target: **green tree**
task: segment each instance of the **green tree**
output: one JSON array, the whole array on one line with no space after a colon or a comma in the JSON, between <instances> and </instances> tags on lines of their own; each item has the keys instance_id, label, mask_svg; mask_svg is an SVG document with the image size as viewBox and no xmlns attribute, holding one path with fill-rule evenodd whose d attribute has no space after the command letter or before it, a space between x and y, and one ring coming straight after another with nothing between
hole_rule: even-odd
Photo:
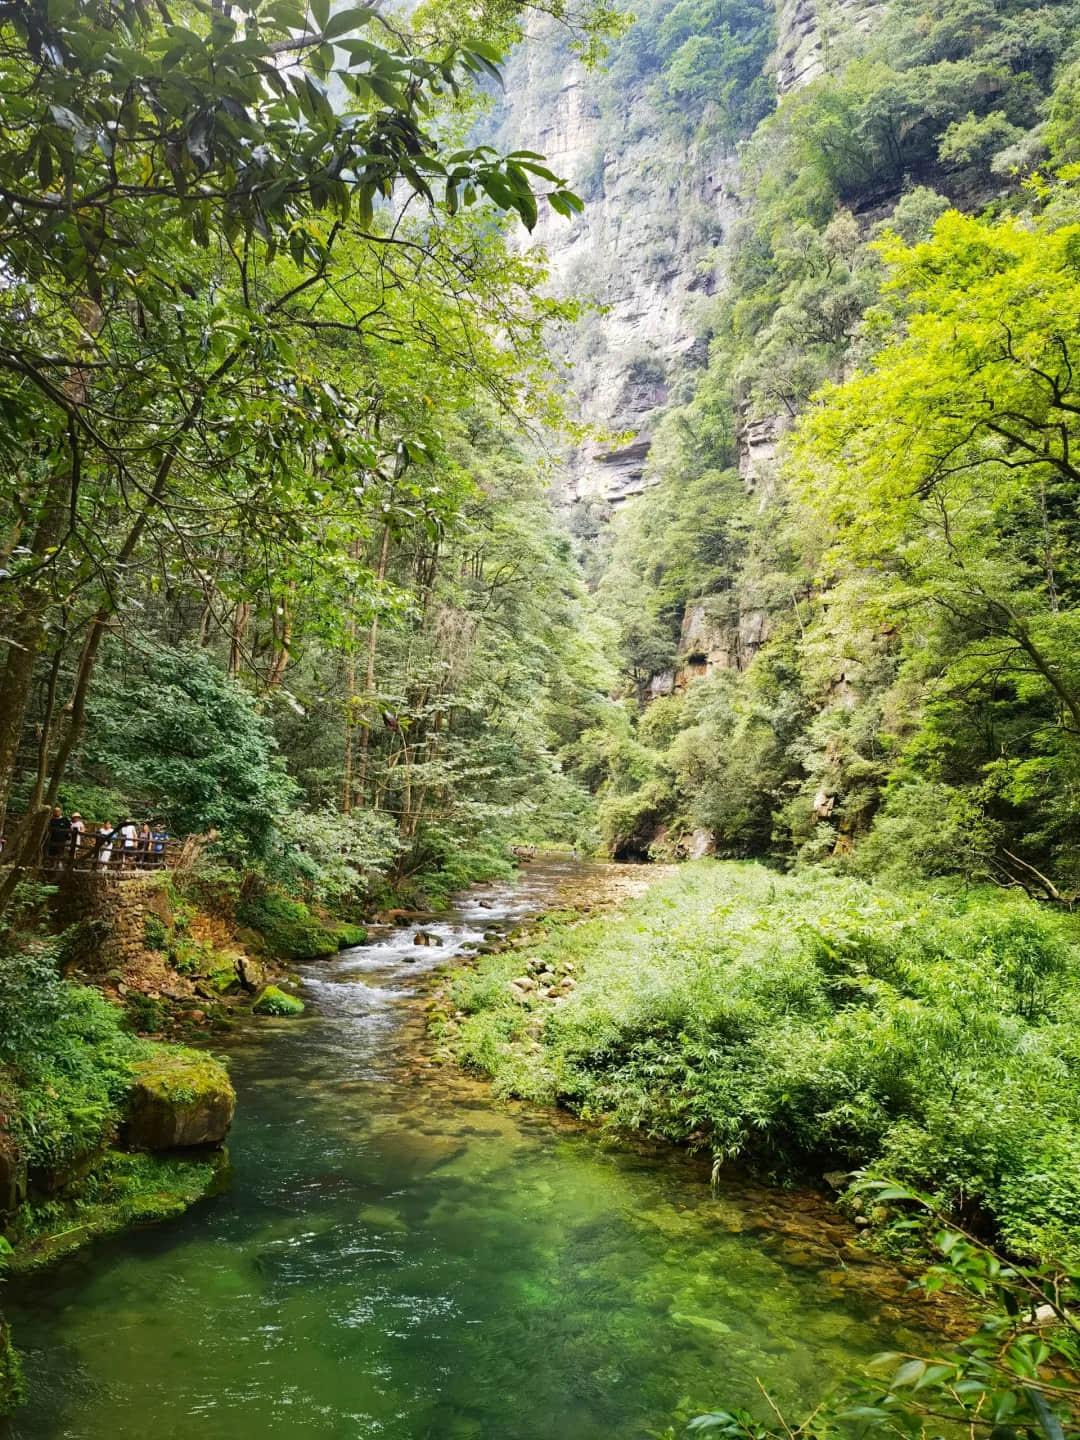
<instances>
[{"instance_id":1,"label":"green tree","mask_svg":"<svg viewBox=\"0 0 1080 1440\"><path fill-rule=\"evenodd\" d=\"M873 606L884 624L903 617L908 652L923 650L923 673L934 678L934 694L957 705L1019 703L1027 713L1012 737L998 725L999 753L985 755L999 801L1021 803L1054 775L1074 794L1080 732L1080 619L1077 443L1080 281L1076 264L1080 227L980 221L952 212L939 219L932 240L910 248L894 238L880 247L891 271L886 305L875 320L878 348L871 367L840 386L829 387L800 426L793 457L802 496L828 525L833 545L824 565L856 605ZM1029 860L1006 845L996 859L1000 873L1018 884L1042 885ZM1059 842L1073 822L1064 816Z\"/></svg>"}]
</instances>

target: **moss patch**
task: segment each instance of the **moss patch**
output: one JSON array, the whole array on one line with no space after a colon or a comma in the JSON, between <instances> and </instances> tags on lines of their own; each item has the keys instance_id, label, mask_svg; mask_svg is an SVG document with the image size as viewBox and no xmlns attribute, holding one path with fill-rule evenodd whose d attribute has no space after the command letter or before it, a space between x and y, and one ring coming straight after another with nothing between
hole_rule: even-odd
<instances>
[{"instance_id":1,"label":"moss patch","mask_svg":"<svg viewBox=\"0 0 1080 1440\"><path fill-rule=\"evenodd\" d=\"M254 1004L253 1010L256 1014L272 1016L295 1016L303 1013L305 1007L303 1001L282 991L276 986L270 985L265 988Z\"/></svg>"},{"instance_id":2,"label":"moss patch","mask_svg":"<svg viewBox=\"0 0 1080 1440\"><path fill-rule=\"evenodd\" d=\"M351 924L341 924L337 929L339 947L343 949L365 944L368 939L368 932L364 927Z\"/></svg>"},{"instance_id":3,"label":"moss patch","mask_svg":"<svg viewBox=\"0 0 1080 1440\"><path fill-rule=\"evenodd\" d=\"M196 1160L108 1151L86 1176L66 1188L60 1195L44 1203L23 1205L10 1232L14 1251L8 1265L19 1272L39 1268L90 1243L93 1239L120 1231L132 1225L153 1223L176 1217L219 1186L228 1163L223 1151ZM4 1379L3 1342L0 1334L0 1414L4 1413L2 1405Z\"/></svg>"},{"instance_id":4,"label":"moss patch","mask_svg":"<svg viewBox=\"0 0 1080 1440\"><path fill-rule=\"evenodd\" d=\"M11 1339L10 1327L0 1316L0 1417L11 1415L22 1401L24 1394L24 1384L20 1361Z\"/></svg>"},{"instance_id":5,"label":"moss patch","mask_svg":"<svg viewBox=\"0 0 1080 1440\"><path fill-rule=\"evenodd\" d=\"M261 937L266 954L278 959L293 960L311 959L335 953L342 943L339 926L332 928L318 919L303 902L293 900L275 891L267 891L237 907L237 918L242 925L257 932Z\"/></svg>"}]
</instances>

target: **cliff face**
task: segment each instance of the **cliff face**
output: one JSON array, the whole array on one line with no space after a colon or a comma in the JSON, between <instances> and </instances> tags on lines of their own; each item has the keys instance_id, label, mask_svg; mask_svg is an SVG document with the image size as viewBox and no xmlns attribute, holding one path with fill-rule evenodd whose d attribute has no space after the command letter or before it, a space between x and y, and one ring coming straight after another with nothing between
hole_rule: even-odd
<instances>
[{"instance_id":1,"label":"cliff face","mask_svg":"<svg viewBox=\"0 0 1080 1440\"><path fill-rule=\"evenodd\" d=\"M708 299L723 289L730 233L743 212L739 163L734 148L725 142L687 142L677 116L659 112L648 82L638 81L619 94L604 76L585 72L548 21L538 21L512 63L499 124L501 143L540 151L586 200L585 214L571 223L549 212L542 213L533 240L547 249L556 290L593 298L599 309L587 315L566 342L567 382L586 421L605 435L567 456L560 499L566 504L587 499L618 506L645 489L656 411L685 390L687 373L705 362L706 341L700 338ZM780 95L807 83L872 25L882 0L805 0L783 0L777 15L777 45L768 69ZM756 421L741 436L740 470L750 489L767 479L779 425Z\"/></svg>"},{"instance_id":2,"label":"cliff face","mask_svg":"<svg viewBox=\"0 0 1080 1440\"><path fill-rule=\"evenodd\" d=\"M844 47L870 31L883 8L882 0L782 0L778 13L778 41L775 58L775 75L778 94L783 95L808 83L829 68L834 47Z\"/></svg>"},{"instance_id":3,"label":"cliff face","mask_svg":"<svg viewBox=\"0 0 1080 1440\"><path fill-rule=\"evenodd\" d=\"M588 74L570 57L553 77L550 42L534 34L516 61L501 131L512 143L543 152L553 170L569 179L586 201L585 213L571 223L551 213L542 214L533 238L547 250L555 289L591 298L597 306L576 328L567 345L568 381L585 420L605 433L604 442L589 442L568 458L561 500L599 499L617 506L644 488L653 413L667 402L683 371L704 361L704 343L697 340L701 303L723 284L726 236L740 213L737 160L730 147L682 143L654 109L643 85L613 104L601 102L602 78Z\"/></svg>"}]
</instances>

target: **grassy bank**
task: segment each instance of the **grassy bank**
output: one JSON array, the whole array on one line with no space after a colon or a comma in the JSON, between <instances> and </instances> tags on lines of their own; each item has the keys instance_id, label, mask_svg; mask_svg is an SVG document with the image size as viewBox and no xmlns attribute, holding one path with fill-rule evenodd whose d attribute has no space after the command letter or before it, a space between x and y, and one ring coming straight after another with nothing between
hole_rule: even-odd
<instances>
[{"instance_id":1,"label":"grassy bank","mask_svg":"<svg viewBox=\"0 0 1080 1440\"><path fill-rule=\"evenodd\" d=\"M460 1061L491 1076L500 1092L567 1105L583 1115L703 1147L777 1177L867 1166L935 1193L950 1210L1024 1254L1059 1255L1080 1251L1080 933L1073 918L1052 913L1015 894L991 890L946 894L886 892L858 881L822 876L782 877L759 866L704 861L689 865L613 915L552 926L538 945L485 957L476 970L459 972L448 985L448 1011L464 1017L439 1021Z\"/></svg>"}]
</instances>

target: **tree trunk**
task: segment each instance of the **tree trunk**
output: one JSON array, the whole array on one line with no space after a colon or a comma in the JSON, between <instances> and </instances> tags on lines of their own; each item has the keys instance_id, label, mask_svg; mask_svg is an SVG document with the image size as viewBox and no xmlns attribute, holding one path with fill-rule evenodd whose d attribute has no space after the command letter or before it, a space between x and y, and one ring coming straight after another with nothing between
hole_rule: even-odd
<instances>
[{"instance_id":1,"label":"tree trunk","mask_svg":"<svg viewBox=\"0 0 1080 1440\"><path fill-rule=\"evenodd\" d=\"M378 628L378 613L377 608L373 616L369 632L364 694L365 715L366 721L360 740L360 753L355 792L356 801L362 808L365 803L365 797L372 718L370 712L370 702L374 689L375 668ZM390 524L388 518L384 524L376 576L377 588L381 587L386 573L390 531Z\"/></svg>"},{"instance_id":2,"label":"tree trunk","mask_svg":"<svg viewBox=\"0 0 1080 1440\"><path fill-rule=\"evenodd\" d=\"M4 833L8 801L16 770L18 750L32 691L35 665L46 638L46 619L51 597L47 583L43 582L39 571L37 579L16 596L14 616L8 621L7 654L0 684L0 834ZM72 475L67 472L51 479L30 549L32 559L42 567L61 537L69 503Z\"/></svg>"}]
</instances>

